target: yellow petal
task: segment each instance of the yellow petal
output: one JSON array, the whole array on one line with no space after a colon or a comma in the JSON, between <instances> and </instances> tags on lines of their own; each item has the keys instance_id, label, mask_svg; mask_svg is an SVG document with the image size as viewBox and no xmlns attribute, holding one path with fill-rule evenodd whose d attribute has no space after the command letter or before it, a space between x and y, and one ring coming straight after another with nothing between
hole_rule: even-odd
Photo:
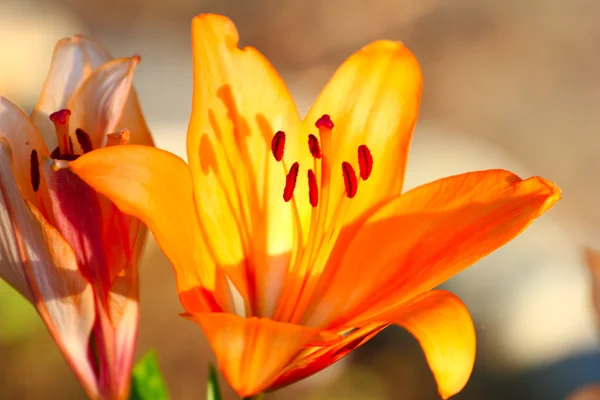
<instances>
[{"instance_id":1,"label":"yellow petal","mask_svg":"<svg viewBox=\"0 0 600 400\"><path fill-rule=\"evenodd\" d=\"M74 94L69 102L68 107L72 112L70 126L73 133L78 127L89 135L94 149L106 145L106 135L114 132L123 128L127 128L131 132L130 143L141 144L152 144L137 98L137 94L133 90L133 77L135 69L141 60L139 56L113 60L104 64L91 73Z\"/></svg>"},{"instance_id":2,"label":"yellow petal","mask_svg":"<svg viewBox=\"0 0 600 400\"><path fill-rule=\"evenodd\" d=\"M348 323L352 326L363 325L372 313L378 313L387 308L393 308L436 286L514 238L536 218L552 207L560 197L560 191L554 184L539 177L522 180L510 172L499 170L491 170L463 174L442 179L414 189L384 205L375 211L354 237L346 237L343 232L315 291L323 295L314 298L315 307L311 316L306 316L310 326L325 326L331 323ZM360 282L349 299L348 288L355 287L355 282Z\"/></svg>"},{"instance_id":3,"label":"yellow petal","mask_svg":"<svg viewBox=\"0 0 600 400\"><path fill-rule=\"evenodd\" d=\"M41 130L45 140L51 149L57 147L57 141L54 127L48 117L54 112L67 107L74 92L93 70L112 59L111 55L99 44L93 40L81 35L77 35L72 38L63 38L56 44L48 74L44 83L40 98L31 115L33 121Z\"/></svg>"},{"instance_id":4,"label":"yellow petal","mask_svg":"<svg viewBox=\"0 0 600 400\"><path fill-rule=\"evenodd\" d=\"M380 320L401 325L414 335L421 345L430 368L437 383L440 396L446 399L460 392L466 384L471 374L475 360L476 348L475 330L469 313L464 304L454 294L444 291L431 291L422 295L409 305L399 308L379 317Z\"/></svg>"},{"instance_id":5,"label":"yellow petal","mask_svg":"<svg viewBox=\"0 0 600 400\"><path fill-rule=\"evenodd\" d=\"M283 130L287 135L284 159L288 168L297 160L306 168L310 155L307 145L308 137L302 132L300 119L290 93L278 74L265 58L254 47L238 48L238 34L233 23L225 17L216 15L200 15L192 21L192 34L194 69L194 95L187 141L187 153L194 180L195 199L201 222L209 234L210 245L219 263L229 268L230 274L237 275L233 268L246 268L249 275L255 276L257 308L268 314L275 304L277 294L264 298L269 281L281 280L288 263L271 263L266 255L279 256L289 252L294 242L295 229L290 204L283 201L285 174L282 164L275 161L271 151L271 141L276 131ZM308 197L306 174L299 176L296 194ZM303 198L299 203L303 208L300 215L309 214L308 201ZM240 287L241 293L254 292L253 288Z\"/></svg>"},{"instance_id":6,"label":"yellow petal","mask_svg":"<svg viewBox=\"0 0 600 400\"><path fill-rule=\"evenodd\" d=\"M39 130L31 121L23 110L6 98L0 96L0 137L5 137L8 141L12 152L15 177L23 195L27 200L39 208L40 204L39 195L34 192L32 184L31 173L31 155L33 150L37 151L39 157L48 155L48 151ZM39 194L46 192L43 187Z\"/></svg>"},{"instance_id":7,"label":"yellow petal","mask_svg":"<svg viewBox=\"0 0 600 400\"><path fill-rule=\"evenodd\" d=\"M262 392L268 388L296 354L312 341L320 339L320 331L296 325L278 322L267 319L251 318L243 318L232 314L220 313L193 314L190 318L198 323L204 332L216 355L220 369L227 380L237 394L243 397L251 396Z\"/></svg>"},{"instance_id":8,"label":"yellow petal","mask_svg":"<svg viewBox=\"0 0 600 400\"><path fill-rule=\"evenodd\" d=\"M419 111L422 83L421 69L414 55L400 42L378 41L368 45L348 58L337 70L314 104L304 121L307 130L316 131L314 124L323 114L329 114L335 126L332 132L332 154L329 155L333 171L339 171L338 177L332 178L330 204L337 204L344 192L344 183L341 177L341 166L344 161L350 162L358 173L358 147L365 144L370 150L374 161L372 173L368 180L360 183L357 195L352 201L346 220L352 220L383 199L399 195L402 189L409 147Z\"/></svg>"},{"instance_id":9,"label":"yellow petal","mask_svg":"<svg viewBox=\"0 0 600 400\"><path fill-rule=\"evenodd\" d=\"M49 225L39 211L29 203L25 202L21 196L12 172L10 149L7 140L0 137L0 235L1 243L0 276L17 289L35 305L60 349L90 396L96 398L97 390L94 373L88 357L89 336L94 322L94 304L92 288L79 272L75 257L70 247L53 227Z\"/></svg>"},{"instance_id":10,"label":"yellow petal","mask_svg":"<svg viewBox=\"0 0 600 400\"><path fill-rule=\"evenodd\" d=\"M132 215L144 222L153 233L159 245L176 270L178 289L180 293L195 292L199 288L204 288L207 292L200 291L199 295L212 295L219 290L217 272L202 239L202 235L194 207L191 175L188 167L183 160L173 154L147 146L129 145L125 146L113 146L93 151L82 156L70 163L71 170L90 186L113 202L125 214ZM197 312L202 310L187 310Z\"/></svg>"}]
</instances>

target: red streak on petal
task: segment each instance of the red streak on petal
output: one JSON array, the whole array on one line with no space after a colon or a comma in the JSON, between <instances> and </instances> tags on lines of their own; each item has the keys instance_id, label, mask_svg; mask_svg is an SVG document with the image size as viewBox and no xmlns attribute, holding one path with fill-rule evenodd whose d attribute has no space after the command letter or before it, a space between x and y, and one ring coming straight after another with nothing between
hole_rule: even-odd
<instances>
[{"instance_id":1,"label":"red streak on petal","mask_svg":"<svg viewBox=\"0 0 600 400\"><path fill-rule=\"evenodd\" d=\"M322 116L316 121L315 126L318 128L325 128L331 130L333 129L334 125L329 115L325 114Z\"/></svg>"},{"instance_id":2,"label":"red streak on petal","mask_svg":"<svg viewBox=\"0 0 600 400\"><path fill-rule=\"evenodd\" d=\"M342 168L345 187L346 194L348 198L352 198L356 195L358 186L357 177L353 167L348 162L344 161L342 164Z\"/></svg>"},{"instance_id":3,"label":"red streak on petal","mask_svg":"<svg viewBox=\"0 0 600 400\"><path fill-rule=\"evenodd\" d=\"M293 194L296 184L299 168L298 162L295 162L292 166L286 177L286 183L283 196L285 202L289 202L293 196Z\"/></svg>"},{"instance_id":4,"label":"red streak on petal","mask_svg":"<svg viewBox=\"0 0 600 400\"><path fill-rule=\"evenodd\" d=\"M316 207L318 204L318 199L319 195L318 192L318 188L316 180L316 177L312 169L309 169L308 172L309 195L309 200L312 207Z\"/></svg>"},{"instance_id":5,"label":"red streak on petal","mask_svg":"<svg viewBox=\"0 0 600 400\"><path fill-rule=\"evenodd\" d=\"M372 155L369 149L366 145L360 145L358 148L358 159L360 175L363 180L367 180L370 176L372 172L373 164L373 160Z\"/></svg>"},{"instance_id":6,"label":"red streak on petal","mask_svg":"<svg viewBox=\"0 0 600 400\"><path fill-rule=\"evenodd\" d=\"M39 162L38 155L36 150L32 150L30 157L30 171L31 181L34 192L38 191L40 184L40 177Z\"/></svg>"},{"instance_id":7,"label":"red streak on petal","mask_svg":"<svg viewBox=\"0 0 600 400\"><path fill-rule=\"evenodd\" d=\"M79 144L84 154L89 152L93 150L93 146L90 137L86 132L79 128L78 127L75 131L76 137Z\"/></svg>"},{"instance_id":8,"label":"red streak on petal","mask_svg":"<svg viewBox=\"0 0 600 400\"><path fill-rule=\"evenodd\" d=\"M309 136L308 143L309 149L313 157L319 159L323 156L322 155L320 144L319 141L315 135L311 134Z\"/></svg>"},{"instance_id":9,"label":"red streak on petal","mask_svg":"<svg viewBox=\"0 0 600 400\"><path fill-rule=\"evenodd\" d=\"M282 160L284 152L286 136L283 131L279 131L275 133L275 134L272 140L271 145L272 152L275 159L278 162Z\"/></svg>"}]
</instances>

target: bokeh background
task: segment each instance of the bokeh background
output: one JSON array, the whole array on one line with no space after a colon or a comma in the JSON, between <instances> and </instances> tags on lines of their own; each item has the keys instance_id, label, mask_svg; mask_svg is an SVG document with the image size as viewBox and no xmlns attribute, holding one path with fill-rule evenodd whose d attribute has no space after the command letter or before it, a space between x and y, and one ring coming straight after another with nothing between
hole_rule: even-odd
<instances>
[{"instance_id":1,"label":"bokeh background","mask_svg":"<svg viewBox=\"0 0 600 400\"><path fill-rule=\"evenodd\" d=\"M515 240L450 281L446 287L461 296L473 314L478 331L478 358L473 378L457 399L562 399L579 385L600 379L600 362L596 352L596 324L590 298L591 281L584 256L584 246L600 247L600 139L598 119L600 103L600 4L595 0L372 0L368 2L357 0L0 0L0 92L30 111L39 94L56 40L81 32L95 37L116 56L142 55L135 82L149 124L159 146L185 157L185 135L191 104L191 57L189 31L191 18L200 12L218 12L233 18L240 32L242 44L255 46L269 58L288 83L301 111L305 111L333 71L348 55L374 39L400 39L418 56L425 76L422 109L410 156L407 181L409 187L448 175L477 169L507 168L523 176L541 175L562 187L564 200ZM267 399L437 399L434 383L416 341L401 329L390 328L339 364L318 375L273 395ZM151 239L141 267L141 294L142 310L138 357L151 348L156 349L173 399L204 399L207 363L214 358L199 328L180 317L172 270ZM85 396L32 308L0 282L0 399L77 399ZM234 398L228 389L225 398Z\"/></svg>"}]
</instances>

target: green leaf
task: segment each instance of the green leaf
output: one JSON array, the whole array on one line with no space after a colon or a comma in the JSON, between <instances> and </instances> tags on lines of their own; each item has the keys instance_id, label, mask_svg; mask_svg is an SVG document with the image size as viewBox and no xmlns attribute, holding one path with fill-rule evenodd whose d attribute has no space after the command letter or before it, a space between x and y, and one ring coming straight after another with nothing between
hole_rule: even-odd
<instances>
[{"instance_id":1,"label":"green leaf","mask_svg":"<svg viewBox=\"0 0 600 400\"><path fill-rule=\"evenodd\" d=\"M214 367L211 363L209 366L209 371L207 385L207 391L206 400L222 400L222 398L219 386L218 377Z\"/></svg>"},{"instance_id":2,"label":"green leaf","mask_svg":"<svg viewBox=\"0 0 600 400\"><path fill-rule=\"evenodd\" d=\"M162 374L160 370L156 353L151 349L137 364L133 371L131 391L130 396L130 400L168 400L169 396L167 390Z\"/></svg>"}]
</instances>

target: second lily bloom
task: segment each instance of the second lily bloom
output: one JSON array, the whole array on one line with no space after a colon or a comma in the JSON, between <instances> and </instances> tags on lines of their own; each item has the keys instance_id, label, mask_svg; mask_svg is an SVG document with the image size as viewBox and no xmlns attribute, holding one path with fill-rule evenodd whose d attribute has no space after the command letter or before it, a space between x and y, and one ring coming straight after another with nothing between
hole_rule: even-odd
<instances>
[{"instance_id":1,"label":"second lily bloom","mask_svg":"<svg viewBox=\"0 0 600 400\"><path fill-rule=\"evenodd\" d=\"M131 143L153 145L132 85L134 71L140 60L139 56L114 60L107 51L91 39L77 36L58 41L39 101L30 117L8 99L0 97L0 233L2 257L0 276L34 304L66 359L91 398L125 399L128 395L138 322L138 280L137 263L145 235L145 229L136 218L124 215L107 199L96 192L65 167L81 154L93 152L102 147Z\"/></svg>"}]
</instances>

